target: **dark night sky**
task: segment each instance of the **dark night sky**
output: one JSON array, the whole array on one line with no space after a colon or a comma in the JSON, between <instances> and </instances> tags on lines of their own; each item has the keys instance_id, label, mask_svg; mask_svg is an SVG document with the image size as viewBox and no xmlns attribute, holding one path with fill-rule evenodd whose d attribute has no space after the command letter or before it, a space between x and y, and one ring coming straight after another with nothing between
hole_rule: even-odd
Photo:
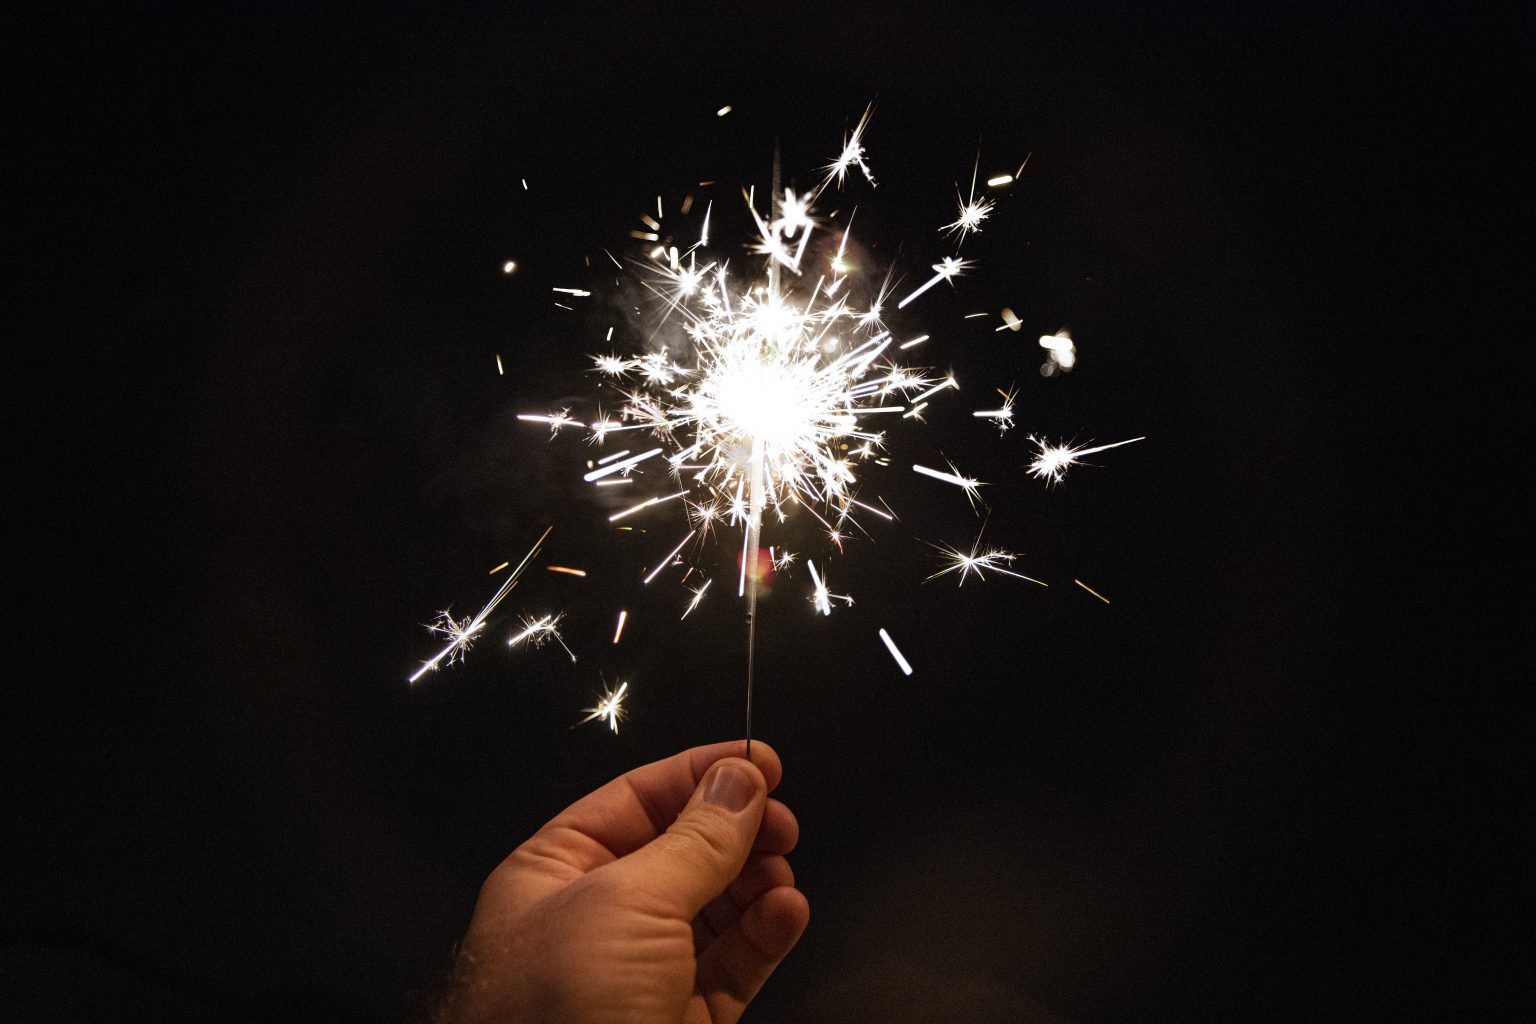
<instances>
[{"instance_id":1,"label":"dark night sky","mask_svg":"<svg viewBox=\"0 0 1536 1024\"><path fill-rule=\"evenodd\" d=\"M7 868L0 892L0 1020L401 1020L421 1012L444 975L483 874L552 813L620 770L740 731L740 611L722 592L679 626L674 592L642 601L627 576L668 536L608 535L570 482L581 447L516 425L511 416L579 392L611 309L556 310L548 287L603 279L582 269L663 192L671 206L701 178L764 184L776 138L788 176L804 183L870 99L878 104L868 143L881 188L861 207L879 258L921 267L980 141L987 167L1032 162L974 244L979 270L909 320L969 390L898 450L910 462L950 457L990 482L988 534L1056 586L916 584L933 566L922 541L967 542L979 523L956 493L889 472L879 486L906 521L833 565L858 605L813 620L794 577L764 604L756 732L779 749L804 840L792 860L812 906L812 927L747 1019L792 1022L1351 1020L1438 1008L1459 1019L1499 1019L1519 996L1493 967L1516 909L1500 864L1530 841L1530 807L1514 792L1530 747L1515 732L1506 646L1531 636L1531 600L1514 575L1532 505L1519 456L1531 376L1511 323L1530 323L1530 14L1462 19L1402 5L1042 14L970 4L865 17L830 7L737 17L640 4L553 10L167 6L40 17L7 33L26 50L5 93L22 259L11 277L13 482L12 625L3 714ZM428 645L417 624L445 603L470 611L490 590L485 574L554 521L548 560L591 567L590 579L530 578L525 600L568 609L579 665L548 649L510 658L491 645L413 690L402 679ZM1019 473L1027 432L1105 440L1147 434L1048 491ZM633 718L620 734L567 728L603 671L634 679ZM973 395L1018 382L1020 429L1001 440L968 417ZM1081 367L1044 381L1032 338L1070 324ZM1025 319L1019 337L959 317L1006 303ZM919 666L903 680L874 637L884 624ZM605 644L619 605L632 609L625 645ZM1451 970L1467 956L1487 961L1475 984ZM1070 585L1077 576L1112 594L1107 608Z\"/></svg>"}]
</instances>

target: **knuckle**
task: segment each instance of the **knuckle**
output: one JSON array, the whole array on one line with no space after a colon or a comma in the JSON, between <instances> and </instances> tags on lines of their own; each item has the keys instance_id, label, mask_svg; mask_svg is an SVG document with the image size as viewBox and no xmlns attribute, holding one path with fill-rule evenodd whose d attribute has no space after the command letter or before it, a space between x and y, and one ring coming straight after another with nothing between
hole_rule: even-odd
<instances>
[{"instance_id":1,"label":"knuckle","mask_svg":"<svg viewBox=\"0 0 1536 1024\"><path fill-rule=\"evenodd\" d=\"M736 838L731 824L714 815L698 814L676 821L668 833L676 837L676 844L680 854L700 862L702 866L715 866L721 862L734 859L736 855Z\"/></svg>"}]
</instances>

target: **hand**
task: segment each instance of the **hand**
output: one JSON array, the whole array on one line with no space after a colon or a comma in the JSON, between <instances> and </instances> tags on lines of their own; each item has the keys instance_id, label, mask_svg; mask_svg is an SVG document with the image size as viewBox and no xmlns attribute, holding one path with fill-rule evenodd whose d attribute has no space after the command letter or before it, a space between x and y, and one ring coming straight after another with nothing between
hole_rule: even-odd
<instances>
[{"instance_id":1,"label":"hand","mask_svg":"<svg viewBox=\"0 0 1536 1024\"><path fill-rule=\"evenodd\" d=\"M765 743L751 743L752 762L741 759L743 740L696 748L630 771L568 807L504 860L483 884L449 992L440 1011L439 1024L734 1024L808 923L809 907L785 858L798 839L798 824L787 806L767 796L783 775L779 758Z\"/></svg>"}]
</instances>

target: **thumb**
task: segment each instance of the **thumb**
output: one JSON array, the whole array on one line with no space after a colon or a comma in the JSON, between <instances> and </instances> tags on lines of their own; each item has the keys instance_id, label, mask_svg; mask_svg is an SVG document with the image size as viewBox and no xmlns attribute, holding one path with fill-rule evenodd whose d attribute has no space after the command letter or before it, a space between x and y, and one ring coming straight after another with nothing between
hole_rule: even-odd
<instances>
[{"instance_id":1,"label":"thumb","mask_svg":"<svg viewBox=\"0 0 1536 1024\"><path fill-rule=\"evenodd\" d=\"M704 775L685 808L667 831L645 846L610 866L612 870L629 884L661 899L664 911L689 921L738 876L753 846L764 811L767 786L761 771L750 762L739 758L724 758L714 764Z\"/></svg>"}]
</instances>

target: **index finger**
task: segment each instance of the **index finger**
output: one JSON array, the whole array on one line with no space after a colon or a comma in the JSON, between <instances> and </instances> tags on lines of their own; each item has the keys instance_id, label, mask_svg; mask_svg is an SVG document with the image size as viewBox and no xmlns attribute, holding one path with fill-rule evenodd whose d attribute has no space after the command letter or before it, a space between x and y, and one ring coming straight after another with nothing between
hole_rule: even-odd
<instances>
[{"instance_id":1,"label":"index finger","mask_svg":"<svg viewBox=\"0 0 1536 1024\"><path fill-rule=\"evenodd\" d=\"M746 758L746 740L734 740L694 748L635 769L615 779L569 806L540 830L540 835L570 830L593 841L597 845L585 853L590 862L576 866L585 872L637 850L667 830L687 803L706 772L715 762L728 757ZM782 765L776 752L763 741L751 742L751 762L762 772L771 793L782 779Z\"/></svg>"}]
</instances>

